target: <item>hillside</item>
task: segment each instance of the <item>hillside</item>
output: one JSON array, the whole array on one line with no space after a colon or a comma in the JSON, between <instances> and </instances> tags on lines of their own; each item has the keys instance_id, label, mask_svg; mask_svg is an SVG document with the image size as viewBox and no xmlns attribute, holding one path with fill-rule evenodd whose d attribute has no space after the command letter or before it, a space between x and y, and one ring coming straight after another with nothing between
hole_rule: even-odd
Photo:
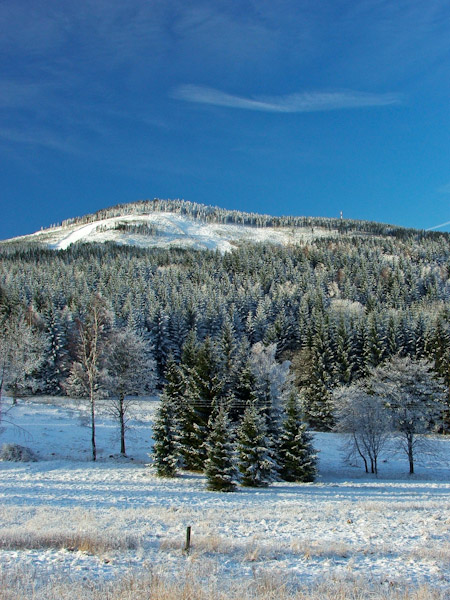
<instances>
[{"instance_id":1,"label":"hillside","mask_svg":"<svg viewBox=\"0 0 450 600\"><path fill-rule=\"evenodd\" d=\"M59 224L32 234L5 241L20 243L35 243L53 249L62 250L75 243L96 243L113 242L119 245L130 245L145 248L168 248L172 247L229 251L243 242L258 243L271 243L281 245L302 244L321 237L335 237L339 235L362 235L403 236L411 234L411 230L371 222L313 217L278 217L222 209L183 201L155 200L118 205L92 214L66 220Z\"/></svg>"},{"instance_id":2,"label":"hillside","mask_svg":"<svg viewBox=\"0 0 450 600\"><path fill-rule=\"evenodd\" d=\"M87 223L81 222L71 223L44 230L12 241L27 242L36 242L51 249L63 250L76 243L96 243L113 242L119 245L129 245L145 248L167 248L171 247L218 250L222 252L230 251L242 242L269 243L284 245L306 242L318 237L337 235L337 231L323 228L299 227L294 228L284 227L253 227L248 225L207 222L191 217L170 212L152 212L146 215L132 214L94 220Z\"/></svg>"}]
</instances>

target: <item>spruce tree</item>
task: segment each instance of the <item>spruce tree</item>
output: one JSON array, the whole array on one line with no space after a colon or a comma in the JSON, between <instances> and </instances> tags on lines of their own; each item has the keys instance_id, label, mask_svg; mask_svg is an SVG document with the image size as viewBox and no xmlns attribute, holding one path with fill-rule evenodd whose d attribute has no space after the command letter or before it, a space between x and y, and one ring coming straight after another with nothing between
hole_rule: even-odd
<instances>
[{"instance_id":1,"label":"spruce tree","mask_svg":"<svg viewBox=\"0 0 450 600\"><path fill-rule=\"evenodd\" d=\"M205 463L205 472L207 480L207 489L214 491L219 491L230 492L235 490L235 485L234 480L236 476L236 470L234 460L234 448L231 439L231 432L230 423L225 408L221 405L217 413L212 415L209 426L210 432L206 444L207 459Z\"/></svg>"},{"instance_id":2,"label":"spruce tree","mask_svg":"<svg viewBox=\"0 0 450 600\"><path fill-rule=\"evenodd\" d=\"M304 402L305 417L310 427L316 430L325 431L330 430L334 424L330 390L332 389L334 381L335 367L332 354L328 332L328 322L322 319L319 315L312 341L309 381L305 391Z\"/></svg>"},{"instance_id":3,"label":"spruce tree","mask_svg":"<svg viewBox=\"0 0 450 600\"><path fill-rule=\"evenodd\" d=\"M267 436L265 417L259 413L254 403L252 403L247 406L240 426L238 430L238 467L241 474L241 479L242 485L252 487L265 487L274 479L276 472L276 464L274 460L269 438Z\"/></svg>"},{"instance_id":4,"label":"spruce tree","mask_svg":"<svg viewBox=\"0 0 450 600\"><path fill-rule=\"evenodd\" d=\"M312 357L311 372L309 384L305 391L304 398L304 403L305 415L310 427L316 430L321 431L331 430L334 424L333 415L333 411L328 372L324 364L323 357L313 348Z\"/></svg>"},{"instance_id":5,"label":"spruce tree","mask_svg":"<svg viewBox=\"0 0 450 600\"><path fill-rule=\"evenodd\" d=\"M233 422L241 421L247 405L258 400L255 389L256 387L256 379L252 371L249 359L242 365L236 365L236 368L233 374L234 379L233 398L230 408L229 415Z\"/></svg>"},{"instance_id":6,"label":"spruce tree","mask_svg":"<svg viewBox=\"0 0 450 600\"><path fill-rule=\"evenodd\" d=\"M168 395L163 392L153 429L154 446L153 447L153 465L155 466L157 474L162 477L175 477L178 461L178 447L177 436L176 413L174 403Z\"/></svg>"},{"instance_id":7,"label":"spruce tree","mask_svg":"<svg viewBox=\"0 0 450 600\"><path fill-rule=\"evenodd\" d=\"M300 407L298 401L294 392L292 392L287 399L285 410L285 418L283 423L278 452L280 467L280 475L283 480L290 481L311 482L315 479L317 472L316 467L317 457L313 448L311 436L306 429L306 425L302 423Z\"/></svg>"},{"instance_id":8,"label":"spruce tree","mask_svg":"<svg viewBox=\"0 0 450 600\"><path fill-rule=\"evenodd\" d=\"M173 406L175 420L177 424L178 435L177 439L180 465L184 469L197 471L202 470L204 461L206 457L203 445L205 440L204 428L200 425L195 407L198 402L198 393L193 380L180 365L176 363L172 355L169 355L165 376L166 382L162 395L170 399Z\"/></svg>"},{"instance_id":9,"label":"spruce tree","mask_svg":"<svg viewBox=\"0 0 450 600\"><path fill-rule=\"evenodd\" d=\"M187 384L185 395L180 406L177 410L178 415L179 433L179 448L183 469L195 471L203 471L206 458L206 452L205 443L207 436L207 427L200 421L197 407L200 402L198 391L191 379Z\"/></svg>"},{"instance_id":10,"label":"spruce tree","mask_svg":"<svg viewBox=\"0 0 450 600\"><path fill-rule=\"evenodd\" d=\"M354 365L352 359L352 340L342 316L334 327L335 349L336 369L337 377L339 382L347 384L351 381L354 368Z\"/></svg>"},{"instance_id":11,"label":"spruce tree","mask_svg":"<svg viewBox=\"0 0 450 600\"><path fill-rule=\"evenodd\" d=\"M214 409L220 402L224 385L224 381L218 373L218 358L215 346L209 337L201 344L196 343L194 352L194 339L191 334L183 348L182 365L182 370L185 383L185 389L182 412L180 420L181 435L180 439L184 468L199 471L203 470L206 459L206 449L205 444L209 431L209 420Z\"/></svg>"}]
</instances>

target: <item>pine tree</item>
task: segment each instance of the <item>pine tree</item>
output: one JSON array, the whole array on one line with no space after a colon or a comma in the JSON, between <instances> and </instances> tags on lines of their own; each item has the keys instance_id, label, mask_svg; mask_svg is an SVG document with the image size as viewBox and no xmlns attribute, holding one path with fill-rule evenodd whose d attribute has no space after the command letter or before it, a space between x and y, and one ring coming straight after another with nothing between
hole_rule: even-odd
<instances>
[{"instance_id":1,"label":"pine tree","mask_svg":"<svg viewBox=\"0 0 450 600\"><path fill-rule=\"evenodd\" d=\"M326 431L332 429L334 422L328 372L324 364L323 357L313 348L312 355L311 373L309 384L304 393L304 403L305 417L310 427L319 431Z\"/></svg>"},{"instance_id":2,"label":"pine tree","mask_svg":"<svg viewBox=\"0 0 450 600\"><path fill-rule=\"evenodd\" d=\"M154 354L157 364L159 377L162 377L165 371L167 359L170 353L169 328L169 317L165 309L160 307L155 315L151 328L153 347L154 345Z\"/></svg>"},{"instance_id":3,"label":"pine tree","mask_svg":"<svg viewBox=\"0 0 450 600\"><path fill-rule=\"evenodd\" d=\"M206 428L213 409L221 399L224 386L224 380L220 371L219 359L216 347L210 337L207 337L203 343L199 345L196 357L196 361L194 367L189 370L189 375L193 382L196 392L197 397L196 408L200 425Z\"/></svg>"},{"instance_id":4,"label":"pine tree","mask_svg":"<svg viewBox=\"0 0 450 600\"><path fill-rule=\"evenodd\" d=\"M184 346L182 357L183 361L181 366L185 383L185 394L180 422L181 432L181 449L185 468L192 470L203 470L206 458L205 444L209 431L209 419L214 409L219 403L223 396L224 381L219 372L219 363L215 345L208 336L202 344L196 344L191 334Z\"/></svg>"},{"instance_id":5,"label":"pine tree","mask_svg":"<svg viewBox=\"0 0 450 600\"><path fill-rule=\"evenodd\" d=\"M233 374L234 383L233 392L233 400L231 404L229 416L234 422L242 420L246 405L257 401L256 389L256 379L251 368L250 361L248 360L243 364L237 364Z\"/></svg>"},{"instance_id":6,"label":"pine tree","mask_svg":"<svg viewBox=\"0 0 450 600\"><path fill-rule=\"evenodd\" d=\"M205 472L207 480L207 489L214 491L219 491L230 492L235 490L235 485L234 480L236 476L236 469L234 461L234 448L231 439L231 430L230 423L225 408L221 405L217 413L212 415L209 425L210 432L206 444L207 459L205 463Z\"/></svg>"},{"instance_id":7,"label":"pine tree","mask_svg":"<svg viewBox=\"0 0 450 600\"><path fill-rule=\"evenodd\" d=\"M236 334L231 320L227 317L224 321L218 345L218 349L220 353L220 357L221 369L224 375L224 394L230 391L232 387L233 375L233 366L237 351L237 347L235 338Z\"/></svg>"},{"instance_id":8,"label":"pine tree","mask_svg":"<svg viewBox=\"0 0 450 600\"><path fill-rule=\"evenodd\" d=\"M265 417L259 413L254 403L252 403L246 408L241 425L238 430L238 467L241 474L241 479L242 485L252 487L265 487L274 479L276 472L276 466L270 445L270 441L267 436L266 431Z\"/></svg>"},{"instance_id":9,"label":"pine tree","mask_svg":"<svg viewBox=\"0 0 450 600\"><path fill-rule=\"evenodd\" d=\"M384 335L373 313L372 314L369 320L369 331L368 329L371 366L376 366L380 364L383 360L384 356L384 341L385 343Z\"/></svg>"},{"instance_id":10,"label":"pine tree","mask_svg":"<svg viewBox=\"0 0 450 600\"><path fill-rule=\"evenodd\" d=\"M56 312L51 304L49 308L45 307L43 314L44 326L43 330L45 358L37 374L37 390L46 394L56 394L61 391L59 386L62 380L60 367L63 342Z\"/></svg>"},{"instance_id":11,"label":"pine tree","mask_svg":"<svg viewBox=\"0 0 450 600\"><path fill-rule=\"evenodd\" d=\"M304 402L305 418L311 428L321 431L325 431L331 429L334 423L330 391L333 385L334 367L327 325L319 316L312 342L309 382L304 395Z\"/></svg>"},{"instance_id":12,"label":"pine tree","mask_svg":"<svg viewBox=\"0 0 450 600\"><path fill-rule=\"evenodd\" d=\"M267 434L272 443L274 449L277 447L280 430L281 417L283 410L283 402L282 397L288 387L291 384L292 378L289 374L290 364L289 360L282 363L276 363L276 344L271 344L266 347L259 342L251 348L250 362L250 366L255 379L255 393L258 400L258 407L266 419Z\"/></svg>"},{"instance_id":13,"label":"pine tree","mask_svg":"<svg viewBox=\"0 0 450 600\"><path fill-rule=\"evenodd\" d=\"M205 457L203 445L205 438L203 430L199 425L195 407L198 397L193 380L188 377L182 367L176 363L172 355L169 354L165 376L166 381L162 395L170 400L173 409L178 431L178 451L180 459L180 466L185 469L197 471L202 470Z\"/></svg>"},{"instance_id":14,"label":"pine tree","mask_svg":"<svg viewBox=\"0 0 450 600\"><path fill-rule=\"evenodd\" d=\"M189 332L185 341L182 348L181 361L184 369L189 369L194 367L196 363L196 358L198 350L198 341L195 329L193 327Z\"/></svg>"},{"instance_id":15,"label":"pine tree","mask_svg":"<svg viewBox=\"0 0 450 600\"><path fill-rule=\"evenodd\" d=\"M300 407L297 399L295 393L291 393L286 403L285 414L278 452L280 464L280 475L283 480L290 481L311 482L315 479L317 472L316 466L317 458L312 443L311 435L306 431L306 425L302 423Z\"/></svg>"},{"instance_id":16,"label":"pine tree","mask_svg":"<svg viewBox=\"0 0 450 600\"><path fill-rule=\"evenodd\" d=\"M185 378L182 370L175 360L173 355L169 355L166 368L165 377L165 382L164 391L168 397L172 399L176 407L181 406L181 402L184 396L186 388Z\"/></svg>"},{"instance_id":17,"label":"pine tree","mask_svg":"<svg viewBox=\"0 0 450 600\"><path fill-rule=\"evenodd\" d=\"M153 429L154 446L153 447L153 463L159 476L166 477L175 477L178 463L178 453L179 449L177 439L178 435L176 421L176 412L174 404L171 398L163 392Z\"/></svg>"},{"instance_id":18,"label":"pine tree","mask_svg":"<svg viewBox=\"0 0 450 600\"><path fill-rule=\"evenodd\" d=\"M186 390L181 405L177 409L179 428L179 450L183 468L187 470L198 471L203 471L206 459L206 452L205 443L208 433L207 429L200 419L197 410L200 402L198 392L191 379L187 384Z\"/></svg>"},{"instance_id":19,"label":"pine tree","mask_svg":"<svg viewBox=\"0 0 450 600\"><path fill-rule=\"evenodd\" d=\"M347 383L351 382L354 366L352 359L352 341L343 318L341 317L338 323L335 327L334 335L335 343L336 371L339 382Z\"/></svg>"}]
</instances>

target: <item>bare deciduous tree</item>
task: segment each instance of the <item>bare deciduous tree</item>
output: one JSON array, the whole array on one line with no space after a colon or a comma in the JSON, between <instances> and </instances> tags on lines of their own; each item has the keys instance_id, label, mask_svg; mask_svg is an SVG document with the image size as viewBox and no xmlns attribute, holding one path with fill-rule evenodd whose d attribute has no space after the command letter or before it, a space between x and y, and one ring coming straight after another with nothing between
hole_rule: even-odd
<instances>
[{"instance_id":1,"label":"bare deciduous tree","mask_svg":"<svg viewBox=\"0 0 450 600\"><path fill-rule=\"evenodd\" d=\"M444 382L433 370L433 364L425 359L413 360L408 357L395 356L389 361L372 370L370 377L370 388L383 402L392 415L393 426L399 437L400 448L408 455L409 474L414 474L414 463L416 455L424 441L420 436L438 428L442 421L445 406L446 390Z\"/></svg>"},{"instance_id":2,"label":"bare deciduous tree","mask_svg":"<svg viewBox=\"0 0 450 600\"><path fill-rule=\"evenodd\" d=\"M368 473L370 463L370 473L378 474L378 459L392 433L392 418L385 406L383 401L379 396L368 392L363 383L344 387L336 388L333 393L336 423L335 430L346 434L348 438L347 445L349 456L359 455L364 463L366 472Z\"/></svg>"},{"instance_id":3,"label":"bare deciduous tree","mask_svg":"<svg viewBox=\"0 0 450 600\"><path fill-rule=\"evenodd\" d=\"M133 396L152 391L154 387L156 376L156 366L149 343L130 329L121 329L116 331L111 335L108 346L106 364L108 371L107 387L110 394L108 405L109 411L119 424L120 430L120 454L126 456L125 435L129 413L134 401Z\"/></svg>"},{"instance_id":4,"label":"bare deciduous tree","mask_svg":"<svg viewBox=\"0 0 450 600\"><path fill-rule=\"evenodd\" d=\"M96 405L98 399L106 394L105 390L107 375L105 367L106 347L108 336L112 322L112 316L103 298L99 295L95 295L92 299L85 317L76 321L78 338L77 343L77 360L73 363L67 384L67 390L75 396L88 399L90 409L92 460L95 461L97 456L95 429Z\"/></svg>"}]
</instances>

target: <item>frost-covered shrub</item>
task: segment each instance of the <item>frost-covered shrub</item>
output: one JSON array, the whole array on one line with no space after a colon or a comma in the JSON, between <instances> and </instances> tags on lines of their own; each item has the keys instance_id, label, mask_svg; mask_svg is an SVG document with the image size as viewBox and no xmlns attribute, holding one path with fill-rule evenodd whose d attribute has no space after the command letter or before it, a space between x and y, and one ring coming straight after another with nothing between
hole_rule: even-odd
<instances>
[{"instance_id":1,"label":"frost-covered shrub","mask_svg":"<svg viewBox=\"0 0 450 600\"><path fill-rule=\"evenodd\" d=\"M33 462L37 461L37 457L33 451L28 448L14 443L8 444L4 443L2 447L0 453L0 461L23 462Z\"/></svg>"}]
</instances>

